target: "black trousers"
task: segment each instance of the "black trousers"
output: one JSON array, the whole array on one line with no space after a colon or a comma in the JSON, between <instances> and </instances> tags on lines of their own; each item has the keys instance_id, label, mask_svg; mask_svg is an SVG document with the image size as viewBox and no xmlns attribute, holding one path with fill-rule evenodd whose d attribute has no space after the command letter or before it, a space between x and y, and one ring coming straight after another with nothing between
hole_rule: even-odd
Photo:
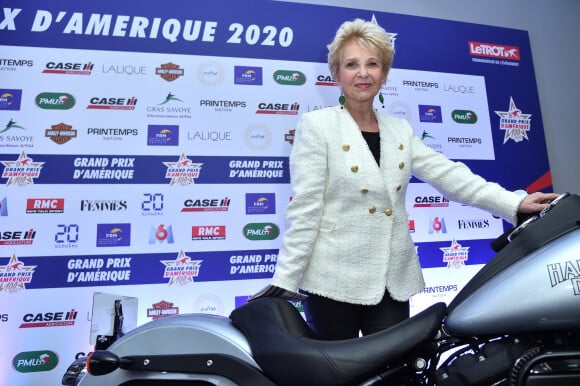
<instances>
[{"instance_id":1,"label":"black trousers","mask_svg":"<svg viewBox=\"0 0 580 386\"><path fill-rule=\"evenodd\" d=\"M366 335L385 329L409 318L410 310L408 301L400 302L392 299L387 290L381 302L376 305L364 305L352 304L333 300L328 298L302 291L309 296L306 300L302 302L307 322L313 330L321 339L334 340L349 339L359 337L359 333Z\"/></svg>"}]
</instances>

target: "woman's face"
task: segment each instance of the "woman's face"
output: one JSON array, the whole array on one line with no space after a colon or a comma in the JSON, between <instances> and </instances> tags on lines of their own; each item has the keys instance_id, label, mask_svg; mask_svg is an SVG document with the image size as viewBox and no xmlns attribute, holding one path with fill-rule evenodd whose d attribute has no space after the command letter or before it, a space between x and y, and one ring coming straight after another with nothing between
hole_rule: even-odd
<instances>
[{"instance_id":1,"label":"woman's face","mask_svg":"<svg viewBox=\"0 0 580 386\"><path fill-rule=\"evenodd\" d=\"M342 89L346 98L346 103L359 103L372 102L374 98L379 92L386 80L377 51L373 48L368 48L360 45L355 41L350 41L345 44L341 52L337 77L336 81Z\"/></svg>"}]
</instances>

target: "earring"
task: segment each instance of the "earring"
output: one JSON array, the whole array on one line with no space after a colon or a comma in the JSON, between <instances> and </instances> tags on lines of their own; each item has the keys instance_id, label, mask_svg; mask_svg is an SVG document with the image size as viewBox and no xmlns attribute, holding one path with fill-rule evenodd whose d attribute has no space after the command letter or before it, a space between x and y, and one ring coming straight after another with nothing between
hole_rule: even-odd
<instances>
[{"instance_id":1,"label":"earring","mask_svg":"<svg viewBox=\"0 0 580 386\"><path fill-rule=\"evenodd\" d=\"M381 103L382 107L383 109L384 107L384 95L383 97L382 92L380 92L379 95L379 102Z\"/></svg>"},{"instance_id":2,"label":"earring","mask_svg":"<svg viewBox=\"0 0 580 386\"><path fill-rule=\"evenodd\" d=\"M339 97L339 104L341 105L341 109L345 108L344 107L345 99L346 99L344 95L342 89L341 91L341 95Z\"/></svg>"}]
</instances>

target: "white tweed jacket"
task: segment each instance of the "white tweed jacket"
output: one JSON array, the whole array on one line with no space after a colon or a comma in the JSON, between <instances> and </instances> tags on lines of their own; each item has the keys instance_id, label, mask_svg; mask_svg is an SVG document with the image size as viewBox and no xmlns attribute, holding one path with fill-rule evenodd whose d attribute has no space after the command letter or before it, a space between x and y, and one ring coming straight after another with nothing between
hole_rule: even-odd
<instances>
[{"instance_id":1,"label":"white tweed jacket","mask_svg":"<svg viewBox=\"0 0 580 386\"><path fill-rule=\"evenodd\" d=\"M449 199L481 208L514 223L517 209L522 197L472 173L465 164L452 161L425 145L414 133L408 122L391 116L377 115L380 133L381 152L380 167L376 163L356 123L347 110L337 106L309 112L302 115L297 126L290 162L290 170L293 198L286 210L287 229L282 240L272 284L295 292L298 288L343 302L369 305L379 303L387 289L395 300L405 301L424 287L424 280L416 251L408 229L408 216L405 205L406 190L412 174L436 188Z\"/></svg>"}]
</instances>

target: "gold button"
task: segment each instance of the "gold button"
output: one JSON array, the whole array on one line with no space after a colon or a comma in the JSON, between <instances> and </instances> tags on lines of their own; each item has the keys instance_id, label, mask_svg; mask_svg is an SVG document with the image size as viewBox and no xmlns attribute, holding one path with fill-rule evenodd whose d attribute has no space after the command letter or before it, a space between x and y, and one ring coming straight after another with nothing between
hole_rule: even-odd
<instances>
[{"instance_id":1,"label":"gold button","mask_svg":"<svg viewBox=\"0 0 580 386\"><path fill-rule=\"evenodd\" d=\"M384 215L391 216L393 211L391 210L393 209L386 209L384 213L386 214Z\"/></svg>"},{"instance_id":2,"label":"gold button","mask_svg":"<svg viewBox=\"0 0 580 386\"><path fill-rule=\"evenodd\" d=\"M403 144L399 144L398 147L399 150L403 150L404 148Z\"/></svg>"},{"instance_id":3,"label":"gold button","mask_svg":"<svg viewBox=\"0 0 580 386\"><path fill-rule=\"evenodd\" d=\"M372 206L370 207L369 208L369 213L374 214L376 211L376 207Z\"/></svg>"},{"instance_id":4,"label":"gold button","mask_svg":"<svg viewBox=\"0 0 580 386\"><path fill-rule=\"evenodd\" d=\"M342 150L346 152L350 150L350 145L346 144L345 143L342 147Z\"/></svg>"},{"instance_id":5,"label":"gold button","mask_svg":"<svg viewBox=\"0 0 580 386\"><path fill-rule=\"evenodd\" d=\"M362 190L361 188L361 193L366 194L367 194L369 190L365 188L363 188Z\"/></svg>"},{"instance_id":6,"label":"gold button","mask_svg":"<svg viewBox=\"0 0 580 386\"><path fill-rule=\"evenodd\" d=\"M397 192L401 190L402 188L402 186L400 185L398 186L397 186L396 190Z\"/></svg>"},{"instance_id":7,"label":"gold button","mask_svg":"<svg viewBox=\"0 0 580 386\"><path fill-rule=\"evenodd\" d=\"M351 171L354 173L358 172L358 166L355 165L351 167Z\"/></svg>"},{"instance_id":8,"label":"gold button","mask_svg":"<svg viewBox=\"0 0 580 386\"><path fill-rule=\"evenodd\" d=\"M404 162L401 162L399 165L399 169L403 169L405 165Z\"/></svg>"}]
</instances>

